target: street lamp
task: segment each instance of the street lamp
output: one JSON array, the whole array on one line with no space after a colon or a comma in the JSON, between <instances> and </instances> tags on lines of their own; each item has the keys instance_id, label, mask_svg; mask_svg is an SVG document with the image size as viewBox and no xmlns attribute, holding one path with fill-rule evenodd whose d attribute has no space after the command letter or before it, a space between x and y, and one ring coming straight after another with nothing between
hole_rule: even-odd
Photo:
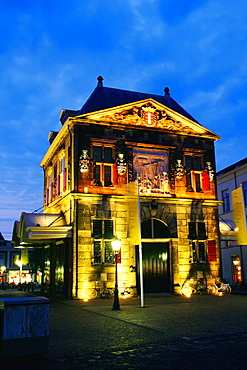
<instances>
[{"instance_id":1,"label":"street lamp","mask_svg":"<svg viewBox=\"0 0 247 370\"><path fill-rule=\"evenodd\" d=\"M120 310L119 298L118 293L118 281L117 270L118 254L120 250L122 242L117 238L112 241L112 248L114 252L115 256L115 281L114 298L113 306L112 310Z\"/></svg>"},{"instance_id":2,"label":"street lamp","mask_svg":"<svg viewBox=\"0 0 247 370\"><path fill-rule=\"evenodd\" d=\"M23 265L21 260L17 260L16 263L16 265L18 265L20 270L20 274L19 279L20 284L21 284L22 270L22 265Z\"/></svg>"}]
</instances>

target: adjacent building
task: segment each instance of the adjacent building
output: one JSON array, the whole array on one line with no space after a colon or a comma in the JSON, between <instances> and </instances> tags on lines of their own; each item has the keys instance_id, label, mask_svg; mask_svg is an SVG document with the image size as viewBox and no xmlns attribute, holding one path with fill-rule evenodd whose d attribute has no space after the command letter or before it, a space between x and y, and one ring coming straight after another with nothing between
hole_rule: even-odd
<instances>
[{"instance_id":1,"label":"adjacent building","mask_svg":"<svg viewBox=\"0 0 247 370\"><path fill-rule=\"evenodd\" d=\"M31 276L29 266L29 262L27 249L16 249L11 241L5 240L0 232L0 284L6 283L14 285L18 285L20 283L27 283L31 281Z\"/></svg>"},{"instance_id":2,"label":"adjacent building","mask_svg":"<svg viewBox=\"0 0 247 370\"><path fill-rule=\"evenodd\" d=\"M245 158L223 169L217 173L217 177L218 199L222 201L219 207L219 215L221 239L222 271L222 275L226 282L232 285L240 285L247 284L247 243L246 220L247 194L247 158Z\"/></svg>"},{"instance_id":3,"label":"adjacent building","mask_svg":"<svg viewBox=\"0 0 247 370\"><path fill-rule=\"evenodd\" d=\"M121 249L118 255L118 274L119 290L130 286L138 293L140 289L140 279L139 252L142 252L144 293L181 293L181 287L186 280L192 277L204 281L220 276L220 252L218 220L218 204L216 191L214 142L220 137L202 126L171 97L169 89L165 87L163 95L150 94L105 87L100 75L96 88L80 110L62 110L60 115L61 127L59 132L50 132L48 137L50 145L41 162L44 173L44 211L40 214L22 213L19 230L16 236L19 244L39 250L42 255L42 288L52 294L61 294L66 297L84 297L90 288L114 287L115 274L112 241L116 238L121 241ZM138 237L139 227L141 232L141 250Z\"/></svg>"}]
</instances>

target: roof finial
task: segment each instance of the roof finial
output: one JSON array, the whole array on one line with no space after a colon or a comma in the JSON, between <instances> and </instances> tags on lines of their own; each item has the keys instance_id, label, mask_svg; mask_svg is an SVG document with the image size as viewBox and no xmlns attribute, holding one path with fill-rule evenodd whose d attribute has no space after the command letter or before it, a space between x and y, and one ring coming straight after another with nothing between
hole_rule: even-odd
<instances>
[{"instance_id":1,"label":"roof finial","mask_svg":"<svg viewBox=\"0 0 247 370\"><path fill-rule=\"evenodd\" d=\"M166 95L170 96L170 89L167 87L166 86L164 90L165 94Z\"/></svg>"},{"instance_id":2,"label":"roof finial","mask_svg":"<svg viewBox=\"0 0 247 370\"><path fill-rule=\"evenodd\" d=\"M99 87L103 87L103 80L104 80L102 76L98 76L97 81L98 79L98 85Z\"/></svg>"}]
</instances>

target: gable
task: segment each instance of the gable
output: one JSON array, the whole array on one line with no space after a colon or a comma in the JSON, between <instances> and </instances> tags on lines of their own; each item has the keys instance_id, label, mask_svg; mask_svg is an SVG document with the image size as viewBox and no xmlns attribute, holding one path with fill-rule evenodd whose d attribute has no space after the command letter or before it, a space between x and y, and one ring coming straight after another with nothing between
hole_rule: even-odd
<instances>
[{"instance_id":1,"label":"gable","mask_svg":"<svg viewBox=\"0 0 247 370\"><path fill-rule=\"evenodd\" d=\"M75 117L77 119L84 119L91 120L93 122L109 123L117 125L122 125L132 127L142 127L183 134L190 134L204 136L209 136L215 140L219 140L219 136L208 130L198 123L189 119L181 114L180 114L152 99L147 99L133 103L115 107Z\"/></svg>"}]
</instances>

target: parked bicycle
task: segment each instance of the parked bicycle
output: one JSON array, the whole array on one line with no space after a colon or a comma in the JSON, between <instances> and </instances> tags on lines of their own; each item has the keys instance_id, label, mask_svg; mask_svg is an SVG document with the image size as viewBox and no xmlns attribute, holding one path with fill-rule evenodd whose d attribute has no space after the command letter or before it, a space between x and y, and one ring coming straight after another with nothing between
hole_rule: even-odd
<instances>
[{"instance_id":1,"label":"parked bicycle","mask_svg":"<svg viewBox=\"0 0 247 370\"><path fill-rule=\"evenodd\" d=\"M133 288L129 287L125 287L125 283L123 284L124 286L124 290L122 291L120 291L119 296L122 298L132 298L135 294L135 292Z\"/></svg>"},{"instance_id":2,"label":"parked bicycle","mask_svg":"<svg viewBox=\"0 0 247 370\"><path fill-rule=\"evenodd\" d=\"M81 293L81 295L82 299L86 300L90 300L98 298L112 298L114 295L114 290L113 288L109 288L106 286L106 282L103 283L103 287L99 286L99 282L97 281L95 281L95 288L90 288L84 289Z\"/></svg>"},{"instance_id":3,"label":"parked bicycle","mask_svg":"<svg viewBox=\"0 0 247 370\"><path fill-rule=\"evenodd\" d=\"M207 286L199 280L193 279L195 278L191 278L187 280L186 280L183 285L181 290L183 295L187 297L189 297L193 294L200 294L207 293Z\"/></svg>"},{"instance_id":4,"label":"parked bicycle","mask_svg":"<svg viewBox=\"0 0 247 370\"><path fill-rule=\"evenodd\" d=\"M215 294L219 295L226 294L230 294L232 291L232 289L230 285L222 282L218 279L215 279L212 284L208 285L207 290L209 295L210 294Z\"/></svg>"}]
</instances>

